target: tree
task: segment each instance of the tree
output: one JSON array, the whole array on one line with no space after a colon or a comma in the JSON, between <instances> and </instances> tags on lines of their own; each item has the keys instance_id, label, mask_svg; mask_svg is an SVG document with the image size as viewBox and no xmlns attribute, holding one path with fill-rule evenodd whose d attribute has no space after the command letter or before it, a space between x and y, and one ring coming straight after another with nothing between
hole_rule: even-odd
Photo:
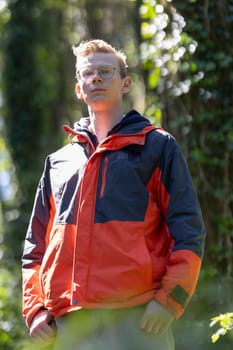
<instances>
[{"instance_id":1,"label":"tree","mask_svg":"<svg viewBox=\"0 0 233 350\"><path fill-rule=\"evenodd\" d=\"M21 253L21 245L27 225L32 204L32 195L35 190L42 167L46 152L53 149L61 140L61 122L65 115L66 93L66 81L64 51L64 41L62 37L62 27L63 13L62 8L52 8L45 2L27 1L9 4L10 18L4 29L4 55L5 59L4 70L4 93L5 103L4 118L8 145L14 165L18 184L17 199L14 209L18 213L11 222L6 225L4 238L6 245L10 248L7 252L18 260ZM53 137L44 137L50 133Z\"/></svg>"}]
</instances>

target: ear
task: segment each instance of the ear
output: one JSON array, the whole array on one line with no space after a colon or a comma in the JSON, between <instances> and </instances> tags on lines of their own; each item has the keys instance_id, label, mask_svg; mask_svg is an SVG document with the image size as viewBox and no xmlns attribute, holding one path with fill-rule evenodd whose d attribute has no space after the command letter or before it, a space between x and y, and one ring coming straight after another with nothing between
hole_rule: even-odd
<instances>
[{"instance_id":1,"label":"ear","mask_svg":"<svg viewBox=\"0 0 233 350\"><path fill-rule=\"evenodd\" d=\"M83 99L82 93L81 90L79 83L76 83L75 88L75 92L77 96L78 99Z\"/></svg>"},{"instance_id":2,"label":"ear","mask_svg":"<svg viewBox=\"0 0 233 350\"><path fill-rule=\"evenodd\" d=\"M126 76L128 77L125 77L123 82L122 93L125 94L129 92L130 91L132 82L130 76Z\"/></svg>"}]
</instances>

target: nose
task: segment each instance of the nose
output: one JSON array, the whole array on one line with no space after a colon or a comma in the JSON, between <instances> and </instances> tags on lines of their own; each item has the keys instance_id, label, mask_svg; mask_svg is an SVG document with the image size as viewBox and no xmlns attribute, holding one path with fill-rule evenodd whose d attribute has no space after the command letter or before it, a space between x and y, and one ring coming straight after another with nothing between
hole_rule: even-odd
<instances>
[{"instance_id":1,"label":"nose","mask_svg":"<svg viewBox=\"0 0 233 350\"><path fill-rule=\"evenodd\" d=\"M94 69L93 71L92 80L95 81L102 81L102 79L98 71L98 69Z\"/></svg>"}]
</instances>

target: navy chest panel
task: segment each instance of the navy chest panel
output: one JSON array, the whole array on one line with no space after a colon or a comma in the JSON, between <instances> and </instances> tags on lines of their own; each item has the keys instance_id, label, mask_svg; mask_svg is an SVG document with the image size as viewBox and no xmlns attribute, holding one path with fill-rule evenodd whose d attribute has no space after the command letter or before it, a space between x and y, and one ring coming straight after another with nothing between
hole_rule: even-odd
<instances>
[{"instance_id":1,"label":"navy chest panel","mask_svg":"<svg viewBox=\"0 0 233 350\"><path fill-rule=\"evenodd\" d=\"M77 144L69 145L69 153L64 148L64 155L61 150L59 153L59 157L54 157L51 161L50 175L51 179L52 188L53 196L55 201L56 209L56 223L75 223L77 214L77 195L79 187L83 174L86 165L88 160L85 153L85 149Z\"/></svg>"},{"instance_id":2,"label":"navy chest panel","mask_svg":"<svg viewBox=\"0 0 233 350\"><path fill-rule=\"evenodd\" d=\"M152 174L154 165L151 158L145 156L146 153L141 146L132 146L116 151L106 152L102 158L101 162L96 199L95 222L102 223L113 220L126 221L143 221L148 204L149 196L146 186Z\"/></svg>"}]
</instances>

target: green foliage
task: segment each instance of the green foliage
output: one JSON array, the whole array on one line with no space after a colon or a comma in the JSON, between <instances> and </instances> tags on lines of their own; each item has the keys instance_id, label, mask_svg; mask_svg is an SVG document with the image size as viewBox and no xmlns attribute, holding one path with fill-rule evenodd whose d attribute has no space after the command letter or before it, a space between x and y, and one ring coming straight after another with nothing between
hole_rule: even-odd
<instances>
[{"instance_id":1,"label":"green foliage","mask_svg":"<svg viewBox=\"0 0 233 350\"><path fill-rule=\"evenodd\" d=\"M233 328L233 313L224 313L226 314L221 314L212 318L211 320L210 327L212 327L216 325L217 324L219 324L219 327L216 332L212 335L211 339L213 343L217 342L221 335L222 336L223 336L227 334L227 332L231 331Z\"/></svg>"},{"instance_id":2,"label":"green foliage","mask_svg":"<svg viewBox=\"0 0 233 350\"><path fill-rule=\"evenodd\" d=\"M173 101L177 97L188 93L192 82L198 80L197 71L197 67L190 59L196 48L197 44L190 35L183 31L185 24L184 19L169 2L163 1L150 1L144 0L140 8L141 22L141 36L142 40L141 47L141 53L142 67L144 71L145 81L147 89L147 104L148 108L146 112L148 115L151 112L150 103L156 104L163 116L163 123L166 127L164 111L167 109L167 105ZM175 118L173 122L179 127L179 118ZM178 74L179 68L182 73Z\"/></svg>"},{"instance_id":3,"label":"green foliage","mask_svg":"<svg viewBox=\"0 0 233 350\"><path fill-rule=\"evenodd\" d=\"M16 349L19 342L25 335L25 331L23 327L23 321L21 315L21 306L19 302L20 298L20 279L16 276L20 275L19 271L15 268L11 268L8 266L1 264L0 269L0 348L6 350Z\"/></svg>"},{"instance_id":4,"label":"green foliage","mask_svg":"<svg viewBox=\"0 0 233 350\"><path fill-rule=\"evenodd\" d=\"M25 1L23 2L17 2L9 5L8 10L10 14L9 20L5 26L2 44L4 49L4 68L3 73L4 82L3 86L4 90L4 119L8 145L15 168L17 178L20 183L20 190L17 197L19 201L16 205L24 206L27 202L29 193L31 193L35 186L35 180L30 172L37 168L36 160L41 161L37 155L41 145L39 141L42 133L43 118L40 109L34 104L34 93L37 88L37 72L35 69L35 54L36 42L38 34L38 24L37 15L35 9L35 1ZM23 232L22 223L16 222L17 230L21 226L20 232ZM16 238L20 236L14 232ZM5 236L10 239L11 235Z\"/></svg>"}]
</instances>

